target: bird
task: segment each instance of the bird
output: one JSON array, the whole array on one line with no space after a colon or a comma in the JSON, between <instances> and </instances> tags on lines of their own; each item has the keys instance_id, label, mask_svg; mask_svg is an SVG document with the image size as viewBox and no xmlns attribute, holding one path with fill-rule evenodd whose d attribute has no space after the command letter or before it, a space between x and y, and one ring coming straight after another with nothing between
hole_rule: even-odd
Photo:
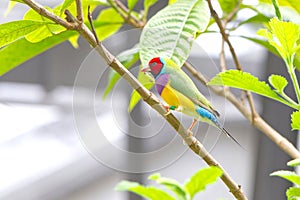
<instances>
[{"instance_id":1,"label":"bird","mask_svg":"<svg viewBox=\"0 0 300 200\"><path fill-rule=\"evenodd\" d=\"M206 122L210 125L214 126L240 146L241 146L239 142L221 125L218 119L220 115L213 106L210 101L205 98L198 89L194 83L186 73L173 61L169 58L163 57L154 57L149 61L148 66L141 69L141 72L146 73L150 73L155 80L155 87L158 93L167 104L166 107L167 111L173 110L181 112L186 115L193 117L193 121L188 130L191 132L194 127L198 121Z\"/></svg>"}]
</instances>

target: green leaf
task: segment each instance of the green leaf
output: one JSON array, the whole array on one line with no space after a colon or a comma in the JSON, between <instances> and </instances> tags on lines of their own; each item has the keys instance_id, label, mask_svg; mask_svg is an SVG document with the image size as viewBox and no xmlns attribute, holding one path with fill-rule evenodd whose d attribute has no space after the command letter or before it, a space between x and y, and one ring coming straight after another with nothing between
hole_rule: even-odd
<instances>
[{"instance_id":1,"label":"green leaf","mask_svg":"<svg viewBox=\"0 0 300 200\"><path fill-rule=\"evenodd\" d=\"M169 0L168 4L170 5L176 2L178 0Z\"/></svg>"},{"instance_id":2,"label":"green leaf","mask_svg":"<svg viewBox=\"0 0 300 200\"><path fill-rule=\"evenodd\" d=\"M298 12L299 14L300 12L300 5L298 0L277 0L277 1L279 5L280 6L284 6L292 8ZM272 4L272 0L259 0L260 2L265 3Z\"/></svg>"},{"instance_id":3,"label":"green leaf","mask_svg":"<svg viewBox=\"0 0 300 200\"><path fill-rule=\"evenodd\" d=\"M141 72L138 75L138 79L140 83L146 87L147 89L151 89L152 88L154 84L154 80L153 80L148 76ZM136 105L141 99L141 97L139 93L138 93L135 89L131 95L131 98L129 104L128 111L131 112Z\"/></svg>"},{"instance_id":4,"label":"green leaf","mask_svg":"<svg viewBox=\"0 0 300 200\"><path fill-rule=\"evenodd\" d=\"M256 23L261 24L269 22L270 18L262 14L258 13L258 14L253 16L253 17L248 18L248 19L241 22L240 22L238 26L239 26L250 23Z\"/></svg>"},{"instance_id":5,"label":"green leaf","mask_svg":"<svg viewBox=\"0 0 300 200\"><path fill-rule=\"evenodd\" d=\"M227 70L227 71L219 73L218 75L212 78L208 85L216 85L227 86L244 90L247 90L278 101L293 108L297 109L298 107L286 101L279 96L278 96L276 92L272 90L268 84L263 81L259 81L259 79L249 73L240 71L238 70Z\"/></svg>"},{"instance_id":6,"label":"green leaf","mask_svg":"<svg viewBox=\"0 0 300 200\"><path fill-rule=\"evenodd\" d=\"M274 7L271 2L273 0L270 0L270 3L264 3L260 2L259 4L253 5L249 5L241 4L241 8L247 8L251 9L257 13L259 13L271 18L275 17L275 12ZM297 24L300 24L300 16L298 12L294 9L290 7L284 6L279 6L283 21L289 21L293 22Z\"/></svg>"},{"instance_id":7,"label":"green leaf","mask_svg":"<svg viewBox=\"0 0 300 200\"><path fill-rule=\"evenodd\" d=\"M79 37L79 33L78 35L75 35L69 38L68 40L72 46L76 49L79 47L78 41Z\"/></svg>"},{"instance_id":8,"label":"green leaf","mask_svg":"<svg viewBox=\"0 0 300 200\"><path fill-rule=\"evenodd\" d=\"M187 194L184 187L177 181L176 180L164 177L160 177L162 176L158 173L152 175L147 179L154 180L158 183L164 185L169 189L174 192L177 196L178 198L176 199L181 200L185 200Z\"/></svg>"},{"instance_id":9,"label":"green leaf","mask_svg":"<svg viewBox=\"0 0 300 200\"><path fill-rule=\"evenodd\" d=\"M238 0L218 0L219 3L223 12L223 16L225 16L232 12L235 8L239 2Z\"/></svg>"},{"instance_id":10,"label":"green leaf","mask_svg":"<svg viewBox=\"0 0 300 200\"><path fill-rule=\"evenodd\" d=\"M278 75L271 74L273 75L269 76L268 80L273 87L281 94L284 93L284 90L288 83L288 82L285 77Z\"/></svg>"},{"instance_id":11,"label":"green leaf","mask_svg":"<svg viewBox=\"0 0 300 200\"><path fill-rule=\"evenodd\" d=\"M139 0L128 0L128 8L130 11L133 10L134 7L138 1Z\"/></svg>"},{"instance_id":12,"label":"green leaf","mask_svg":"<svg viewBox=\"0 0 300 200\"><path fill-rule=\"evenodd\" d=\"M10 0L10 1L22 3L24 4L23 0Z\"/></svg>"},{"instance_id":13,"label":"green leaf","mask_svg":"<svg viewBox=\"0 0 300 200\"><path fill-rule=\"evenodd\" d=\"M35 56L52 47L68 39L68 38L77 34L75 31L66 31L61 33L47 38L37 43L32 43L28 41L24 38L20 39L1 49L0 50L0 76L4 74L15 67Z\"/></svg>"},{"instance_id":14,"label":"green leaf","mask_svg":"<svg viewBox=\"0 0 300 200\"><path fill-rule=\"evenodd\" d=\"M74 0L64 0L64 1L60 9L60 15L59 13L60 17L68 7L74 2L76 1Z\"/></svg>"},{"instance_id":15,"label":"green leaf","mask_svg":"<svg viewBox=\"0 0 300 200\"><path fill-rule=\"evenodd\" d=\"M149 11L147 10L159 0L144 0L144 10L147 11Z\"/></svg>"},{"instance_id":16,"label":"green leaf","mask_svg":"<svg viewBox=\"0 0 300 200\"><path fill-rule=\"evenodd\" d=\"M291 187L286 191L286 195L288 199L289 200L295 200L299 199L296 197L300 197L300 188Z\"/></svg>"},{"instance_id":17,"label":"green leaf","mask_svg":"<svg viewBox=\"0 0 300 200\"><path fill-rule=\"evenodd\" d=\"M210 19L210 12L206 0L179 0L161 10L154 16L150 19L144 28L140 40L140 55L142 66L146 66L150 59L154 57L159 56L170 58L181 67L189 55L194 39L195 32L203 32L206 28Z\"/></svg>"},{"instance_id":18,"label":"green leaf","mask_svg":"<svg viewBox=\"0 0 300 200\"><path fill-rule=\"evenodd\" d=\"M292 167L299 166L300 164L300 158L298 158L293 160L292 160L287 163L288 166L294 166Z\"/></svg>"},{"instance_id":19,"label":"green leaf","mask_svg":"<svg viewBox=\"0 0 300 200\"><path fill-rule=\"evenodd\" d=\"M283 170L279 170L281 171L277 171L270 174L270 176L276 176L281 177L295 184L300 185L300 178L295 172Z\"/></svg>"},{"instance_id":20,"label":"green leaf","mask_svg":"<svg viewBox=\"0 0 300 200\"><path fill-rule=\"evenodd\" d=\"M172 196L160 189L152 187L146 187L139 184L135 182L123 181L119 183L115 188L116 191L130 191L143 197L152 200L176 200Z\"/></svg>"},{"instance_id":21,"label":"green leaf","mask_svg":"<svg viewBox=\"0 0 300 200\"><path fill-rule=\"evenodd\" d=\"M293 60L292 59L297 50L296 48L297 46L297 42L300 38L300 26L291 22L286 22L280 21L276 18L272 18L274 19L271 19L268 25L269 25L269 30L265 29L261 29L256 33L266 38L271 45L276 48L279 53L284 60L288 63L292 62Z\"/></svg>"},{"instance_id":22,"label":"green leaf","mask_svg":"<svg viewBox=\"0 0 300 200\"><path fill-rule=\"evenodd\" d=\"M238 36L240 37L251 41L260 45L264 47L272 53L278 56L280 56L278 52L275 47L272 46L268 41L257 38L250 37L244 36ZM298 69L296 70L300 70L300 50L298 50L295 55L294 62L294 66Z\"/></svg>"},{"instance_id":23,"label":"green leaf","mask_svg":"<svg viewBox=\"0 0 300 200\"><path fill-rule=\"evenodd\" d=\"M296 111L292 113L291 118L292 123L291 124L292 130L300 130L300 111Z\"/></svg>"},{"instance_id":24,"label":"green leaf","mask_svg":"<svg viewBox=\"0 0 300 200\"><path fill-rule=\"evenodd\" d=\"M201 191L205 190L206 186L209 184L216 182L218 178L222 176L223 173L221 169L217 167L211 167L203 169L200 170L196 173L186 182L185 187L186 191L190 194L191 198L193 198L195 194L196 194Z\"/></svg>"},{"instance_id":25,"label":"green leaf","mask_svg":"<svg viewBox=\"0 0 300 200\"><path fill-rule=\"evenodd\" d=\"M139 50L138 46L135 46L131 49L129 49L123 52L117 56L117 58L127 69L131 67L135 63L139 60ZM110 71L108 85L105 90L103 95L103 99L105 99L110 92L121 77L120 75L113 70L111 69Z\"/></svg>"},{"instance_id":26,"label":"green leaf","mask_svg":"<svg viewBox=\"0 0 300 200\"><path fill-rule=\"evenodd\" d=\"M278 52L275 47L274 47L267 41L262 39L250 37L244 36L238 36L240 37L251 41L260 45L264 47L268 50L274 54L278 56L280 56Z\"/></svg>"},{"instance_id":27,"label":"green leaf","mask_svg":"<svg viewBox=\"0 0 300 200\"><path fill-rule=\"evenodd\" d=\"M39 28L44 26L44 25L49 22L43 22L28 20L21 20L17 21L14 21L2 24L0 24L0 47L2 47L13 42L18 39L34 31Z\"/></svg>"},{"instance_id":28,"label":"green leaf","mask_svg":"<svg viewBox=\"0 0 300 200\"><path fill-rule=\"evenodd\" d=\"M299 49L296 53L294 60L294 65L299 72L300 70L300 51Z\"/></svg>"},{"instance_id":29,"label":"green leaf","mask_svg":"<svg viewBox=\"0 0 300 200\"><path fill-rule=\"evenodd\" d=\"M38 13L31 9L24 15L24 19L27 20L31 20L43 22L45 23L44 25L38 28L25 36L27 40L33 43L39 42L48 37L50 37L61 32L66 30L63 26L56 24L55 24L50 20L38 14ZM54 11L50 8L47 7L45 8L51 12Z\"/></svg>"},{"instance_id":30,"label":"green leaf","mask_svg":"<svg viewBox=\"0 0 300 200\"><path fill-rule=\"evenodd\" d=\"M97 21L103 24L103 25L96 28L96 32L98 36L100 41L104 40L119 30L119 29L123 24L124 21L122 17L112 8L108 8L108 9L103 10L98 17L96 21Z\"/></svg>"},{"instance_id":31,"label":"green leaf","mask_svg":"<svg viewBox=\"0 0 300 200\"><path fill-rule=\"evenodd\" d=\"M7 17L8 15L16 4L18 2L11 1L10 0L7 8L4 14L4 17Z\"/></svg>"}]
</instances>

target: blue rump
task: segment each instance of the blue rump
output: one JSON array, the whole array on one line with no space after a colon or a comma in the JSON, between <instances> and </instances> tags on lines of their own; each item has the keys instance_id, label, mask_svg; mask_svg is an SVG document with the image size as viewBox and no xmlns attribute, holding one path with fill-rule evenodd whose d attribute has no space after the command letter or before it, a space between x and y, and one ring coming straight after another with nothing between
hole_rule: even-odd
<instances>
[{"instance_id":1,"label":"blue rump","mask_svg":"<svg viewBox=\"0 0 300 200\"><path fill-rule=\"evenodd\" d=\"M215 123L216 124L218 124L218 121L215 115L209 111L199 106L196 108L196 111L201 117L206 118Z\"/></svg>"}]
</instances>

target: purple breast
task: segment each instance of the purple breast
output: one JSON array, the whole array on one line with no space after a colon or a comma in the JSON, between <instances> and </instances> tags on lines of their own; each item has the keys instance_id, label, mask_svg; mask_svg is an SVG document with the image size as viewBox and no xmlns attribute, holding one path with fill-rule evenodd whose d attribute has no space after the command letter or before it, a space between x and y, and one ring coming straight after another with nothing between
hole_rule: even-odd
<instances>
[{"instance_id":1,"label":"purple breast","mask_svg":"<svg viewBox=\"0 0 300 200\"><path fill-rule=\"evenodd\" d=\"M163 75L158 76L155 81L155 85L157 92L161 95L162 92L165 86L165 84L166 86L169 80L169 75L167 74L161 74Z\"/></svg>"}]
</instances>

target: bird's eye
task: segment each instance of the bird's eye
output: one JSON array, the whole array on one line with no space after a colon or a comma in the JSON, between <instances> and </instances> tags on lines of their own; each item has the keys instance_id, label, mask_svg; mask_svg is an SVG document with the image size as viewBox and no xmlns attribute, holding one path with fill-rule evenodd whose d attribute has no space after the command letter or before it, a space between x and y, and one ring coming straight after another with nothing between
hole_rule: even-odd
<instances>
[{"instance_id":1,"label":"bird's eye","mask_svg":"<svg viewBox=\"0 0 300 200\"><path fill-rule=\"evenodd\" d=\"M158 63L154 62L149 65L152 67L156 66L156 64Z\"/></svg>"}]
</instances>

